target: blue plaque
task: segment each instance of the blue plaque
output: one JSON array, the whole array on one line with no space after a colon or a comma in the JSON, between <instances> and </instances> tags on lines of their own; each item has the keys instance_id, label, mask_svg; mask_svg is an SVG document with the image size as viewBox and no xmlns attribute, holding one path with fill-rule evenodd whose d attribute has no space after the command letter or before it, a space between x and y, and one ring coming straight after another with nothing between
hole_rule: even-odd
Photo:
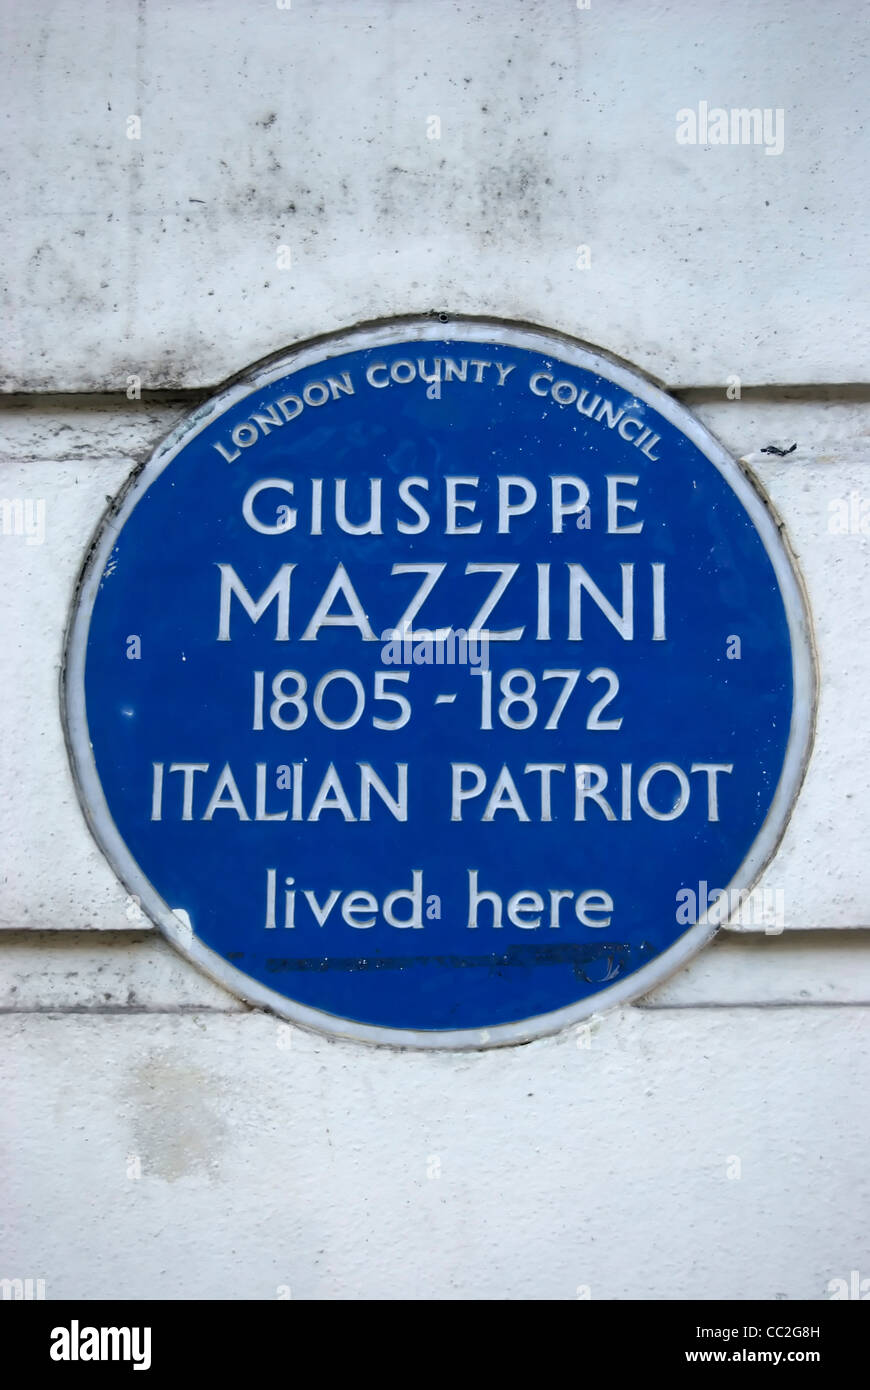
<instances>
[{"instance_id":1,"label":"blue plaque","mask_svg":"<svg viewBox=\"0 0 870 1390\"><path fill-rule=\"evenodd\" d=\"M474 1047L526 1041L644 992L688 958L729 914L758 902L752 891L782 834L804 771L813 723L815 676L805 603L776 521L755 485L684 407L629 368L560 335L506 323L439 316L371 325L304 345L249 370L178 427L110 508L80 578L65 660L65 710L74 774L93 833L130 893L187 957L243 998L307 1027L397 1046Z\"/></svg>"}]
</instances>

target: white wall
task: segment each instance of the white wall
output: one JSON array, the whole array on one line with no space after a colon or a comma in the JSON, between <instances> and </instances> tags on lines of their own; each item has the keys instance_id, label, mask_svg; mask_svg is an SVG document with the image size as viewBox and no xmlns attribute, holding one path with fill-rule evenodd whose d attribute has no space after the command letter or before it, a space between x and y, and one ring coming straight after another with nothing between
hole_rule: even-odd
<instances>
[{"instance_id":1,"label":"white wall","mask_svg":"<svg viewBox=\"0 0 870 1390\"><path fill-rule=\"evenodd\" d=\"M45 542L0 535L0 658L5 776L0 813L0 1054L6 1103L1 1146L7 1185L0 1277L45 1278L48 1296L274 1298L282 1285L301 1298L575 1298L581 1286L598 1298L825 1298L829 1280L869 1271L866 1070L870 1045L870 721L866 627L869 536L829 530L832 501L869 495L866 145L861 138L866 7L790 1L648 5L626 0L479 3L294 0L290 10L232 0L33 0L2 14L12 111L3 263L8 280L0 497L45 500ZM140 919L89 836L69 775L58 711L59 656L75 578L106 501L203 391L265 353L366 317L439 309L539 321L625 356L678 392L769 490L807 585L822 675L817 737L805 787L764 885L784 890L787 928L781 935L730 932L646 1000L602 1018L586 1048L574 1033L492 1053L413 1055L323 1039L249 1010L194 972ZM675 112L699 103L784 109L785 149L677 145ZM126 398L127 377L139 377L145 398ZM128 116L141 116L141 140L127 140ZM725 400L730 375L741 378L741 400ZM590 246L591 269L576 268L578 244ZM276 268L278 246L291 247L291 270ZM431 115L441 118L441 140L426 138ZM797 444L782 460L760 450Z\"/></svg>"}]
</instances>

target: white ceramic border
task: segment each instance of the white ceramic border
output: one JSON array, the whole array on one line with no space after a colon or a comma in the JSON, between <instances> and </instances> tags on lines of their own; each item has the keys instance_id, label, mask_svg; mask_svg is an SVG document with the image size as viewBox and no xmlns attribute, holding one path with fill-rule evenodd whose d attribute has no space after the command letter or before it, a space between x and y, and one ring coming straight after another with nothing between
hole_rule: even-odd
<instances>
[{"instance_id":1,"label":"white ceramic border","mask_svg":"<svg viewBox=\"0 0 870 1390\"><path fill-rule=\"evenodd\" d=\"M84 668L90 617L102 573L125 523L142 495L190 440L237 402L286 375L343 353L407 342L438 340L502 343L534 351L570 366L591 370L645 402L690 439L727 481L754 523L771 560L783 598L791 638L794 692L792 722L781 775L766 821L727 889L750 890L773 856L782 837L805 772L813 734L816 698L816 673L808 607L777 519L755 480L749 478L691 412L632 367L588 344L541 328L499 320L441 314L376 322L312 340L262 361L230 381L169 435L146 466L133 477L107 512L90 547L74 598L61 677L61 704L74 779L91 831L120 880L177 949L217 982L252 1005L267 1009L298 1025L346 1038L404 1048L476 1049L522 1043L562 1030L648 992L679 968L710 939L723 917L715 906L655 960L609 988L566 1008L485 1030L418 1031L361 1024L292 1001L243 974L193 936L145 877L119 834L105 800L93 756L85 709Z\"/></svg>"}]
</instances>

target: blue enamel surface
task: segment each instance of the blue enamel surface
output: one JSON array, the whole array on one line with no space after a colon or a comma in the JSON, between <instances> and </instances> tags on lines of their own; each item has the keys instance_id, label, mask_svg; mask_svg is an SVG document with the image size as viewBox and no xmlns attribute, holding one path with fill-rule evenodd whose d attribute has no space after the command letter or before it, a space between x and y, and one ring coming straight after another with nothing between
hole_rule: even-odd
<instances>
[{"instance_id":1,"label":"blue enamel surface","mask_svg":"<svg viewBox=\"0 0 870 1390\"><path fill-rule=\"evenodd\" d=\"M729 884L767 816L782 768L793 700L789 632L774 570L752 521L720 473L679 429L616 385L521 348L449 340L352 352L284 378L240 402L186 445L142 496L123 528L94 602L86 655L86 706L95 761L113 820L136 862L167 904L188 910L196 935L244 974L301 1003L359 1023L425 1030L486 1028L554 1011L601 990L666 951L687 928L675 915L680 887ZM480 729L481 680L463 666L384 666L381 642L364 642L355 628L324 628L313 643L298 640L339 561L344 564L376 634L393 626L420 582L417 576L390 577L394 563L445 562L447 569L418 618L426 627L467 627L494 582L492 575L465 575L468 563L518 562L520 568L490 622L496 629L526 624L524 639L489 646L495 694L505 669L581 669L581 677L556 731L542 728L559 683L539 684L539 719L529 730ZM368 762L394 791L396 762L409 764L409 817L400 824L374 795L371 823L350 823L328 808L317 822L242 822L231 808L200 819L222 768L228 763L253 818L255 764L267 764L268 812L291 808L292 791L277 788L278 768L303 763L306 813L330 762L358 811L358 762ZM632 821L609 821L590 803L585 822L574 821L572 764L583 761L607 767L612 792L625 762L638 772L660 761L734 763L734 773L719 778L720 820L707 820L706 778L695 774L687 811L666 823L634 811ZM441 911L417 929L352 927L334 909L322 928L300 903L295 929L264 929L266 870L277 869L279 922L285 877L324 900L332 889L386 893L410 887L412 870L422 870L424 901L438 897ZM467 926L468 868L505 900L520 890L607 890L616 904L609 928L586 928L566 909L559 928L492 927L486 909L477 930ZM350 668L368 694L364 716L352 730L329 731L311 714L297 732L269 727L270 679L285 667L305 673L310 694L324 672ZM492 370L480 382L448 383L434 400L420 381L375 390L364 382L368 363L440 356L516 364L502 388ZM606 426L528 390L537 369L622 405L660 436L655 463ZM227 463L213 445L280 398L348 370L356 392L305 410ZM282 563L293 563L290 642L275 642L275 604L254 625L232 599L232 641L217 641L221 562L258 598ZM367 514L369 477L384 478L384 534L347 536L325 515L323 536L307 534L309 478L347 478L350 519ZM622 562L635 563L636 638L625 641L587 595L583 600L583 641L567 641L567 563L581 563L617 609ZM503 763L511 769L532 819L526 823L508 809L481 823L486 795L468 803L462 823L450 822L450 762L480 764L491 786ZM591 529L550 533L549 476L580 475L591 488ZM297 528L276 536L257 535L242 518L242 500L254 480L271 476L295 481L296 497L264 492L255 507L265 521L285 502L299 507ZM640 535L606 534L604 476L636 474ZM396 708L370 701L375 671L409 670L410 723L396 732L372 728L371 713L393 718ZM494 482L499 474L521 475L537 483L540 506L497 535ZM480 535L445 536L443 476L478 476L477 511L459 513L462 524L483 521ZM422 535L400 535L394 518L415 519L395 496L396 480L426 476L431 524ZM620 731L587 731L585 718L606 687L584 679L597 666L615 670L621 688L603 717L622 717ZM650 564L666 564L667 640L651 642ZM536 641L536 563L551 563L551 640ZM539 821L539 780L522 769L538 762L566 764L567 774L553 778L553 820ZM172 761L210 765L195 781L194 820L179 819L181 776L167 772ZM252 729L253 670L266 673L266 728ZM164 819L151 821L152 765L164 763ZM325 701L336 720L350 711L350 689L336 684ZM665 810L673 783L663 777L649 794ZM127 659L129 636L141 638L141 660ZM740 638L740 660L725 655L732 636ZM453 704L434 704L441 693L456 693Z\"/></svg>"}]
</instances>

